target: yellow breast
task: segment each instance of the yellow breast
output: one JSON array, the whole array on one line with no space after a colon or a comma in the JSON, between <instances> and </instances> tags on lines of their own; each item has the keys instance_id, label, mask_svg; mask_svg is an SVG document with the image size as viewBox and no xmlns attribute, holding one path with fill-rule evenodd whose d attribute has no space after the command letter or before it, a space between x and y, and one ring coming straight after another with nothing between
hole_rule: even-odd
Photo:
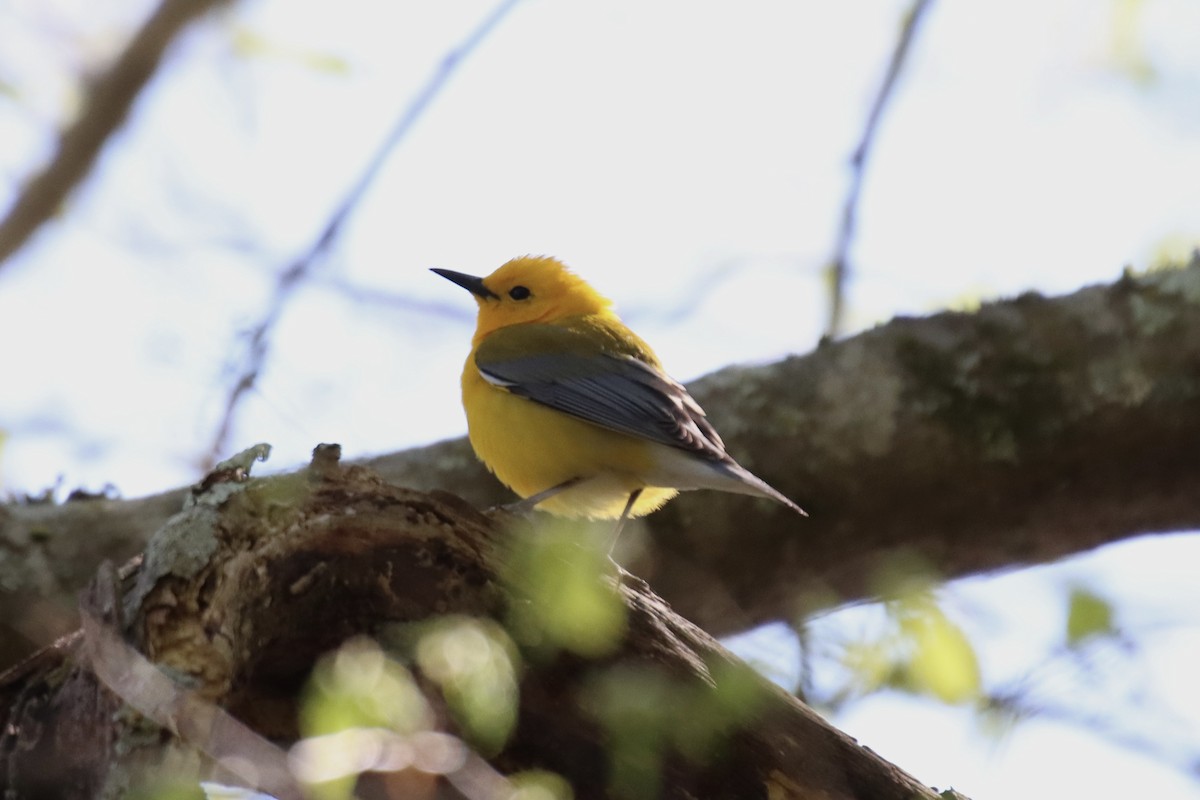
<instances>
[{"instance_id":1,"label":"yellow breast","mask_svg":"<svg viewBox=\"0 0 1200 800\"><path fill-rule=\"evenodd\" d=\"M462 377L463 401L467 416L470 441L478 457L508 487L524 498L579 477L582 483L540 503L537 508L563 516L608 519L619 517L630 494L639 487L645 490L631 512L636 517L655 511L677 493L674 489L654 487L649 484L657 468L656 445L594 425L513 394L484 380L475 366L473 352L468 359Z\"/></svg>"}]
</instances>

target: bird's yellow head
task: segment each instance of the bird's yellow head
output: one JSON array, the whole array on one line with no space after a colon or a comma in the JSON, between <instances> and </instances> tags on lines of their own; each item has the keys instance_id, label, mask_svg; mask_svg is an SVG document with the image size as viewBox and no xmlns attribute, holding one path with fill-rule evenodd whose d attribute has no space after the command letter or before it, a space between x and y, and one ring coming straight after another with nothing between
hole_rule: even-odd
<instances>
[{"instance_id":1,"label":"bird's yellow head","mask_svg":"<svg viewBox=\"0 0 1200 800\"><path fill-rule=\"evenodd\" d=\"M511 260L487 277L482 278L442 269L432 271L471 291L479 306L475 343L479 342L489 333L503 327L532 322L552 322L569 316L609 312L611 301L601 295L558 260L543 256L526 256Z\"/></svg>"}]
</instances>

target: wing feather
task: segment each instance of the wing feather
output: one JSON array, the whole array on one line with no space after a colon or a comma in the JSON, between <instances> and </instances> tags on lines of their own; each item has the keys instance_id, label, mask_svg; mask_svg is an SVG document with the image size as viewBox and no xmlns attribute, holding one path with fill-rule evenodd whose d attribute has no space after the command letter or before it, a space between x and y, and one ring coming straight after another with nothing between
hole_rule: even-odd
<instances>
[{"instance_id":1,"label":"wing feather","mask_svg":"<svg viewBox=\"0 0 1200 800\"><path fill-rule=\"evenodd\" d=\"M637 347L611 353L601 347L605 340L589 334L588 330L557 325L531 324L496 331L476 351L476 365L485 380L512 393L586 421L622 433L684 450L714 461L728 460L723 443L701 408L683 386L650 362L638 357Z\"/></svg>"}]
</instances>

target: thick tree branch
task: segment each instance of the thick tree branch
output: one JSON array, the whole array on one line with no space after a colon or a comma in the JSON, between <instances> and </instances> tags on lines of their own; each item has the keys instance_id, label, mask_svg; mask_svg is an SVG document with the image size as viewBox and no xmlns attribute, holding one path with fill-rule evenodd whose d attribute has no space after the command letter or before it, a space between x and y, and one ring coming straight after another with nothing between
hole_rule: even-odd
<instances>
[{"instance_id":1,"label":"thick tree branch","mask_svg":"<svg viewBox=\"0 0 1200 800\"><path fill-rule=\"evenodd\" d=\"M497 526L451 495L424 495L385 483L366 468L340 468L326 449L308 471L266 479L212 481L189 510L174 517L153 537L141 562L114 591L113 571L104 571L88 593L86 630L0 678L0 791L13 796L91 797L168 773L178 780L209 775L215 750L232 759L230 731L246 726L244 760L282 763L269 743L296 741L302 687L318 656L357 634L377 635L392 626L457 614L508 622L511 608L535 602L518 594L523 586L502 581L509 555ZM627 721L639 746L634 758L650 758L664 797L757 797L898 800L934 800L934 792L835 729L798 701L752 674L702 631L676 615L640 581L628 577L617 589L629 619L613 650L596 659L548 651L528 660L521 674L517 726L505 747L488 760L503 773L532 768L553 770L572 783L575 798L607 798L619 759L614 733L595 714L598 681L634 692L643 683L620 683L630 676L654 676L695 701L677 724L688 729L714 722L699 709L724 709L734 715L696 750L655 738L654 715L642 711ZM134 649L174 677L176 690L163 690L164 674L130 675L142 658ZM286 774L269 783L291 791ZM637 693L625 703L636 709L646 700Z\"/></svg>"},{"instance_id":2,"label":"thick tree branch","mask_svg":"<svg viewBox=\"0 0 1200 800\"><path fill-rule=\"evenodd\" d=\"M728 368L690 386L739 461L810 510L811 519L799 519L771 503L707 492L689 494L647 519L644 550L626 563L680 612L710 632L721 634L880 594L899 570L915 565L949 578L1052 560L1141 533L1200 530L1200 258L1186 269L1155 272L1050 300L1034 294L986 305L974 313L944 313L921 319L901 319L807 355L760 368ZM480 492L465 444L452 442L371 462L390 479L414 486L438 485L479 502L492 502L494 494Z\"/></svg>"},{"instance_id":3,"label":"thick tree branch","mask_svg":"<svg viewBox=\"0 0 1200 800\"><path fill-rule=\"evenodd\" d=\"M625 562L683 615L716 634L876 594L893 564L920 558L934 573L948 578L1053 559L1137 534L1200 529L1200 260L1185 269L1131 277L1052 300L1031 294L987 305L975 313L944 313L921 319L900 319L808 355L760 368L728 368L691 386L738 460L808 508L812 518L802 520L767 502L706 492L688 494L646 520L641 550ZM38 592L71 591L85 582L102 556L117 560L130 557L178 502L177 493L133 501L95 500L58 506L0 506L0 577L12 593L0 599L0 619L17 612ZM367 461L389 481L419 489L445 488L483 507L508 497L475 461L465 440L455 440Z\"/></svg>"},{"instance_id":4,"label":"thick tree branch","mask_svg":"<svg viewBox=\"0 0 1200 800\"><path fill-rule=\"evenodd\" d=\"M110 68L91 85L84 108L79 116L61 135L55 156L26 186L0 225L0 266L22 246L41 225L56 214L71 191L85 178L105 142L122 123L137 96L153 76L167 48L188 24L217 7L227 4L230 0L163 0Z\"/></svg>"}]
</instances>

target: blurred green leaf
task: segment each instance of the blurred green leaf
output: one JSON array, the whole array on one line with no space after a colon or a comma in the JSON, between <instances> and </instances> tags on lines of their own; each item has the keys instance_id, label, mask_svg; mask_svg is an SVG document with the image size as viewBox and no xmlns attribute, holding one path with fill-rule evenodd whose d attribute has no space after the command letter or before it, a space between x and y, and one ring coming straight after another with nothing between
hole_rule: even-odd
<instances>
[{"instance_id":1,"label":"blurred green leaf","mask_svg":"<svg viewBox=\"0 0 1200 800\"><path fill-rule=\"evenodd\" d=\"M298 778L309 783L309 793L321 800L340 800L351 796L358 773L372 768L389 736L411 734L432 728L433 713L409 670L384 652L374 640L361 637L346 641L337 651L322 657L318 662L303 693L299 714L301 732L305 738L293 748Z\"/></svg>"},{"instance_id":2,"label":"blurred green leaf","mask_svg":"<svg viewBox=\"0 0 1200 800\"><path fill-rule=\"evenodd\" d=\"M507 581L514 595L514 602L510 610L510 629L523 646L548 654L564 649L593 659L609 653L619 644L626 628L626 606L617 589L614 569L607 556L605 543L586 525L560 520L554 520L524 534L514 532L507 567Z\"/></svg>"},{"instance_id":3,"label":"blurred green leaf","mask_svg":"<svg viewBox=\"0 0 1200 800\"><path fill-rule=\"evenodd\" d=\"M890 683L896 667L894 649L888 647L884 641L870 641L866 642L850 642L842 648L840 661L853 677L856 691L860 694L867 694L877 691Z\"/></svg>"},{"instance_id":4,"label":"blurred green leaf","mask_svg":"<svg viewBox=\"0 0 1200 800\"><path fill-rule=\"evenodd\" d=\"M459 616L450 616L433 621L419 639L416 650L417 661L423 672L440 686L451 710L468 740L486 756L499 752L516 725L517 713L519 657L515 646L503 628L493 621Z\"/></svg>"},{"instance_id":5,"label":"blurred green leaf","mask_svg":"<svg viewBox=\"0 0 1200 800\"><path fill-rule=\"evenodd\" d=\"M408 669L388 656L373 640L356 638L346 642L335 653L324 656L317 663L303 697L300 715L301 731L306 736L322 735L357 727L380 727L401 733L408 733L429 729L432 723L432 712Z\"/></svg>"},{"instance_id":6,"label":"blurred green leaf","mask_svg":"<svg viewBox=\"0 0 1200 800\"><path fill-rule=\"evenodd\" d=\"M571 785L561 776L555 773L539 770L524 771L509 776L509 781L514 789L513 793L507 796L509 800L573 800L573 791Z\"/></svg>"},{"instance_id":7,"label":"blurred green leaf","mask_svg":"<svg viewBox=\"0 0 1200 800\"><path fill-rule=\"evenodd\" d=\"M714 686L698 683L685 684L678 687L672 738L678 750L693 762L709 761L720 756L720 750L731 735L752 721L764 705L767 691L762 678L743 662L721 660L710 662L710 673Z\"/></svg>"},{"instance_id":8,"label":"blurred green leaf","mask_svg":"<svg viewBox=\"0 0 1200 800\"><path fill-rule=\"evenodd\" d=\"M978 311L985 301L996 296L997 292L993 289L977 286L973 286L968 289L951 296L943 300L939 299L935 304L931 304L931 310L936 311L944 310L968 313L974 313Z\"/></svg>"},{"instance_id":9,"label":"blurred green leaf","mask_svg":"<svg viewBox=\"0 0 1200 800\"><path fill-rule=\"evenodd\" d=\"M871 579L872 587L877 595L889 601L907 601L920 596L931 596L934 587L940 583L941 579L937 571L925 556L911 549L901 548L877 565Z\"/></svg>"},{"instance_id":10,"label":"blurred green leaf","mask_svg":"<svg viewBox=\"0 0 1200 800\"><path fill-rule=\"evenodd\" d=\"M278 43L257 32L244 27L239 26L232 29L231 40L234 52L240 56L250 58L272 58L291 61L313 70L335 75L346 75L349 71L349 65L345 59L334 55Z\"/></svg>"},{"instance_id":11,"label":"blurred green leaf","mask_svg":"<svg viewBox=\"0 0 1200 800\"><path fill-rule=\"evenodd\" d=\"M709 763L721 759L723 748L735 732L750 724L763 707L767 690L762 678L744 663L717 658L709 663L710 684L693 677L678 677L651 665L621 665L599 672L586 689L582 702L585 712L597 720L608 733L612 795L624 797L658 797L663 758L672 751L696 763Z\"/></svg>"},{"instance_id":12,"label":"blurred green leaf","mask_svg":"<svg viewBox=\"0 0 1200 800\"><path fill-rule=\"evenodd\" d=\"M1144 38L1142 30L1145 13L1145 0L1114 0L1111 34L1110 56L1114 66L1134 82L1143 86L1151 85L1157 78L1157 72L1147 56Z\"/></svg>"},{"instance_id":13,"label":"blurred green leaf","mask_svg":"<svg viewBox=\"0 0 1200 800\"><path fill-rule=\"evenodd\" d=\"M1151 250L1149 258L1150 266L1146 272L1154 272L1166 270L1178 270L1192 260L1193 254L1200 250L1200 232L1194 231L1177 230L1163 235Z\"/></svg>"},{"instance_id":14,"label":"blurred green leaf","mask_svg":"<svg viewBox=\"0 0 1200 800\"><path fill-rule=\"evenodd\" d=\"M160 776L131 789L124 795L127 800L212 800L215 796L209 793L203 784L190 780L164 778Z\"/></svg>"},{"instance_id":15,"label":"blurred green leaf","mask_svg":"<svg viewBox=\"0 0 1200 800\"><path fill-rule=\"evenodd\" d=\"M939 605L936 590L939 580L937 573L922 555L905 551L886 561L873 576L873 586L884 601L888 621L885 630L873 638L843 645L841 661L851 671L854 680L842 694L843 698L868 693L887 686L932 696L946 703L957 704L978 698L982 683L977 654L964 630L948 617Z\"/></svg>"},{"instance_id":16,"label":"blurred green leaf","mask_svg":"<svg viewBox=\"0 0 1200 800\"><path fill-rule=\"evenodd\" d=\"M610 768L610 794L617 797L638 798L658 797L661 778L661 767L670 732L676 721L677 697L671 679L654 667L621 665L598 673L585 690L582 702L584 710L601 724L608 733Z\"/></svg>"},{"instance_id":17,"label":"blurred green leaf","mask_svg":"<svg viewBox=\"0 0 1200 800\"><path fill-rule=\"evenodd\" d=\"M1076 587L1071 590L1068 607L1066 639L1069 646L1074 647L1089 639L1099 636L1111 635L1115 630L1113 620L1113 608L1107 600L1088 590L1080 587Z\"/></svg>"},{"instance_id":18,"label":"blurred green leaf","mask_svg":"<svg viewBox=\"0 0 1200 800\"><path fill-rule=\"evenodd\" d=\"M901 631L910 639L912 651L908 665L908 674L914 689L934 696L946 703L955 704L975 699L980 691L981 679L977 656L968 638L959 626L946 617L943 611L932 600L917 603L899 618Z\"/></svg>"}]
</instances>

